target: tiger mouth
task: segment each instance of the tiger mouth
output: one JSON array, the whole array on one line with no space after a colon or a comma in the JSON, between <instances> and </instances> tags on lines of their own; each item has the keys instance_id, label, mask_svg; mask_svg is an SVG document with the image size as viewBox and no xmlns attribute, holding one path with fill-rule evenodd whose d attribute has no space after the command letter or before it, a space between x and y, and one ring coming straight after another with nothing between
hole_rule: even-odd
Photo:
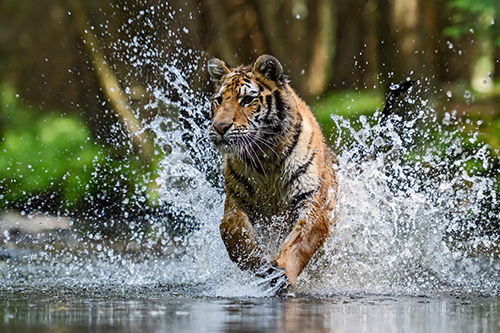
<instances>
[{"instance_id":1,"label":"tiger mouth","mask_svg":"<svg viewBox=\"0 0 500 333\"><path fill-rule=\"evenodd\" d=\"M220 140L214 141L215 146L218 148L224 148L233 147L233 144L225 139L218 139Z\"/></svg>"},{"instance_id":2,"label":"tiger mouth","mask_svg":"<svg viewBox=\"0 0 500 333\"><path fill-rule=\"evenodd\" d=\"M210 138L213 143L217 146L222 145L231 145L230 140L230 138L227 138L212 131L210 134Z\"/></svg>"},{"instance_id":3,"label":"tiger mouth","mask_svg":"<svg viewBox=\"0 0 500 333\"><path fill-rule=\"evenodd\" d=\"M227 138L223 136L218 135L217 133L211 133L210 138L216 149L217 149L222 153L229 153L234 152L235 148L235 142L229 137Z\"/></svg>"},{"instance_id":4,"label":"tiger mouth","mask_svg":"<svg viewBox=\"0 0 500 333\"><path fill-rule=\"evenodd\" d=\"M232 154L243 155L247 152L256 150L252 144L246 136L242 134L237 135L235 134L231 135L227 135L221 136L216 133L212 133L211 138L214 144L216 149L223 154Z\"/></svg>"},{"instance_id":5,"label":"tiger mouth","mask_svg":"<svg viewBox=\"0 0 500 333\"><path fill-rule=\"evenodd\" d=\"M219 141L213 143L216 149L220 154L225 155L238 155L238 150L237 146L233 143L224 139L220 139Z\"/></svg>"}]
</instances>

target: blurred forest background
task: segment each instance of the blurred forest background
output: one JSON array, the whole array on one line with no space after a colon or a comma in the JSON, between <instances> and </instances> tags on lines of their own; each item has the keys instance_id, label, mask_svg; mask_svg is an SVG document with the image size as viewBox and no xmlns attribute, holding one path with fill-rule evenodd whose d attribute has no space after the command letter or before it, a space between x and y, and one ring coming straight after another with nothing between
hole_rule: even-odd
<instances>
[{"instance_id":1,"label":"blurred forest background","mask_svg":"<svg viewBox=\"0 0 500 333\"><path fill-rule=\"evenodd\" d=\"M381 107L389 86L408 77L425 80L430 89L427 97L436 101L439 112L454 110L459 114L482 120L483 139L495 150L500 148L500 88L497 81L500 74L500 2L495 0L193 0L163 2L148 0L132 1L62 0L1 0L0 5L0 211L47 212L54 214L124 220L157 213L153 189L156 170L164 152L155 146L152 133L141 129L141 123L155 116L159 109L143 107L154 101L154 87L168 86L160 65L175 60L178 67L196 62L197 66L188 80L193 89L207 92L213 88L206 75L205 61L214 55L233 65L249 63L265 52L272 54L281 60L294 88L317 110L318 117L327 122L332 112L353 118Z\"/></svg>"}]
</instances>

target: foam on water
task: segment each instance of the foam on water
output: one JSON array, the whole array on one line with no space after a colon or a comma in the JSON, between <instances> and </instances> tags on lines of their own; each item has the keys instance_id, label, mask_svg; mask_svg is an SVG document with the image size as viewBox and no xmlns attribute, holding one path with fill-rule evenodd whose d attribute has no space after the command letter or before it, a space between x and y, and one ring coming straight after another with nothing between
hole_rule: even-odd
<instances>
[{"instance_id":1,"label":"foam on water","mask_svg":"<svg viewBox=\"0 0 500 333\"><path fill-rule=\"evenodd\" d=\"M341 196L337 222L329 239L300 276L296 292L307 294L372 294L439 295L445 293L498 295L500 291L499 233L487 228L498 219L495 176L488 172L494 164L486 146L467 152L457 136L467 134L461 130L450 130L449 123L456 121L451 113L440 120L419 89L429 88L427 82L420 82L406 100L404 117L395 116L381 125L379 112L370 117L362 116L355 125L338 116L331 116L338 130L336 139ZM130 294L132 290L150 290L155 293L234 297L243 296L265 296L273 293L262 280L240 270L230 260L220 237L218 226L223 213L224 196L220 172L221 158L213 149L207 139L209 103L208 83L200 77L207 56L185 47L182 37L189 34L189 30L169 31L169 22L176 20L176 14L165 9L169 5L163 4L141 12L127 24L143 20L153 34L156 28L148 16L164 13L162 29L167 30L174 46L168 54L148 42L155 36L129 36L122 60L141 72L146 67L164 78L144 83L156 98L144 110L138 109L138 114L155 107L162 111L152 120L144 122L144 126L155 133L158 146L170 152L162 162L158 179L160 203L168 207L172 216L189 216L193 219L185 225L163 220L152 221L148 231L138 229L120 240L106 240L100 236L88 234L75 236L66 248L58 249L49 244L45 251L31 253L24 260L1 262L0 279L4 287L64 288ZM484 169L480 176L471 176L465 166L474 162ZM477 133L472 133L469 140L477 140Z\"/></svg>"}]
</instances>

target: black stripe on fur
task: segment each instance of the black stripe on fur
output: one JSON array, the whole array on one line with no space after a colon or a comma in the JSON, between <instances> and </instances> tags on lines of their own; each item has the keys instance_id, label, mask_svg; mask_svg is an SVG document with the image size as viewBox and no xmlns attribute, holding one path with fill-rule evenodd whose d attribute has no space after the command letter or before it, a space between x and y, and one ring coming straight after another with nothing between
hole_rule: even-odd
<instances>
[{"instance_id":1,"label":"black stripe on fur","mask_svg":"<svg viewBox=\"0 0 500 333\"><path fill-rule=\"evenodd\" d=\"M291 144L288 148L283 157L281 161L281 164L290 156L297 144L300 136L302 132L302 120L303 122L302 116L298 113L298 118L296 123L293 127L293 135Z\"/></svg>"},{"instance_id":2,"label":"black stripe on fur","mask_svg":"<svg viewBox=\"0 0 500 333\"><path fill-rule=\"evenodd\" d=\"M294 197L290 205L290 208L294 215L298 215L299 210L302 209L305 204L305 200L306 200L314 194L317 190L317 188L314 189L306 192L304 192L299 194ZM299 217L298 216L294 216L294 220L295 220Z\"/></svg>"},{"instance_id":3,"label":"black stripe on fur","mask_svg":"<svg viewBox=\"0 0 500 333\"><path fill-rule=\"evenodd\" d=\"M279 90L275 90L273 94L275 100L275 104L277 113L277 118L281 121L285 120L287 108L281 97Z\"/></svg>"},{"instance_id":4,"label":"black stripe on fur","mask_svg":"<svg viewBox=\"0 0 500 333\"><path fill-rule=\"evenodd\" d=\"M273 100L273 96L271 95L267 95L265 98L267 106L268 109L264 119L266 120L266 123L270 122L269 119L270 115L273 110L274 106Z\"/></svg>"},{"instance_id":5,"label":"black stripe on fur","mask_svg":"<svg viewBox=\"0 0 500 333\"><path fill-rule=\"evenodd\" d=\"M254 196L255 192L252 186L251 185L244 176L239 175L234 169L231 164L231 163L227 162L229 163L227 164L229 169L230 175L232 177L237 181L243 185L249 196Z\"/></svg>"},{"instance_id":6,"label":"black stripe on fur","mask_svg":"<svg viewBox=\"0 0 500 333\"><path fill-rule=\"evenodd\" d=\"M315 158L316 152L314 151L311 155L307 162L297 168L292 175L288 180L286 184L286 187L288 187L300 177L304 174L305 174Z\"/></svg>"}]
</instances>

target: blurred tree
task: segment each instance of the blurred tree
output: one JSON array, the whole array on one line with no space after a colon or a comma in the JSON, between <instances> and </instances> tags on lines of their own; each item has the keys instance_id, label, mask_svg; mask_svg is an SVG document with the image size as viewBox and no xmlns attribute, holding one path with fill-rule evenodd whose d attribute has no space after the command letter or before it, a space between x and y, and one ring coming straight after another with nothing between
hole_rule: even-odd
<instances>
[{"instance_id":1,"label":"blurred tree","mask_svg":"<svg viewBox=\"0 0 500 333\"><path fill-rule=\"evenodd\" d=\"M150 83L163 81L160 66L152 64L132 68L130 60L134 53L126 46L134 36L139 43L162 52L155 55L154 62L165 62L179 46L207 52L207 56L218 56L232 65L250 62L262 53L271 53L281 59L296 88L305 97L318 96L330 90L360 87L373 87L382 81L384 85L400 80L411 72L422 77L433 77L438 81L450 82L470 75L464 63L470 63L475 56L471 37L465 37L467 22L477 24L484 21L483 28L491 32L491 38L498 38L498 2L494 0L392 0L355 0L351 1L305 0L209 0L160 3L152 0L107 2L72 0L55 0L50 2L5 0L0 5L0 70L4 79L12 83L26 100L35 104L68 111L84 109L97 137L105 138L110 134L109 126L117 120L116 116L102 112L103 108L112 108L90 64L94 61L84 44L73 9L75 3L85 4L86 20L91 32L98 40L118 80L123 86L132 88L129 97L132 103L150 98L146 88ZM451 48L442 31L453 37L461 36ZM185 28L189 33L181 36L171 33ZM150 8L157 8L154 12L142 17L139 12L147 12ZM176 20L171 20L168 15L176 12ZM203 81L193 80L193 84L203 85ZM498 47L490 52L498 52Z\"/></svg>"},{"instance_id":2,"label":"blurred tree","mask_svg":"<svg viewBox=\"0 0 500 333\"><path fill-rule=\"evenodd\" d=\"M167 66L174 65L190 87L196 91L208 91L212 88L206 75L205 64L209 57L218 56L232 66L251 62L263 53L273 54L280 59L294 86L304 98L309 99L338 90L388 87L392 82L398 82L408 76L433 80L438 91L444 85L471 81L481 57L487 53L491 68L491 81L499 71L500 37L498 0L263 0L189 0L181 1L133 0L114 0L107 2L95 0L56 0L48 1L26 0L2 0L0 4L0 83L6 83L19 94L21 102L31 105L35 112L81 113L91 129L92 139L107 145L112 155L122 159L149 160L153 148L144 136L134 144L129 132L141 132L140 124L154 118L159 109L143 107L151 104L159 90L175 102L183 103L182 89L175 89L176 78L165 70ZM6 132L4 127L6 114L0 114L0 135ZM495 59L495 69L491 63Z\"/></svg>"},{"instance_id":3,"label":"blurred tree","mask_svg":"<svg viewBox=\"0 0 500 333\"><path fill-rule=\"evenodd\" d=\"M110 64L102 50L99 42L92 32L93 29L87 24L86 9L80 1L72 0L73 17L75 18L75 24L92 59L93 64L93 68L102 91L107 100L120 120L123 126L127 129L128 135L131 138L140 159L145 165L149 166L154 159L154 145L147 132L143 129L139 119L136 118L130 107L129 97L124 92L118 79L112 69Z\"/></svg>"},{"instance_id":4,"label":"blurred tree","mask_svg":"<svg viewBox=\"0 0 500 333\"><path fill-rule=\"evenodd\" d=\"M445 29L445 33L454 37L460 37L466 34L476 33L488 35L499 47L500 45L500 25L497 23L500 22L500 2L496 0L450 0L447 4L451 11L451 20L453 24Z\"/></svg>"},{"instance_id":5,"label":"blurred tree","mask_svg":"<svg viewBox=\"0 0 500 333\"><path fill-rule=\"evenodd\" d=\"M453 24L443 30L445 34L456 39L462 38L466 36L476 39L475 58L471 65L472 78L472 84L475 89L479 91L490 92L493 88L492 74L499 71L500 67L497 55L500 44L500 2L496 0L450 0L447 5L451 10L451 20Z\"/></svg>"}]
</instances>

